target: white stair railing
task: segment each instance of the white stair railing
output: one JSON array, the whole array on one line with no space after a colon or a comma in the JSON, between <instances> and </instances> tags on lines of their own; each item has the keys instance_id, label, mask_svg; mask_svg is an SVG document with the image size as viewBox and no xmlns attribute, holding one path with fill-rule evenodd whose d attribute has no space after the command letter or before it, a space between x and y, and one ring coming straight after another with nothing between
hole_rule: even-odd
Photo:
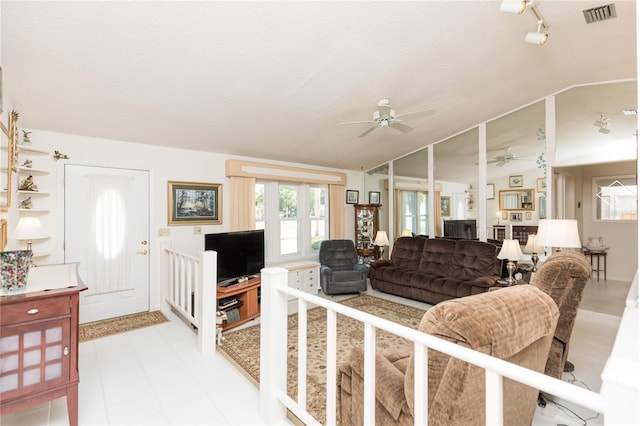
<instances>
[{"instance_id":1,"label":"white stair railing","mask_svg":"<svg viewBox=\"0 0 640 426\"><path fill-rule=\"evenodd\" d=\"M430 348L483 368L486 372L486 425L502 425L502 381L505 377L605 415L605 425L624 424L639 424L638 409L640 405L640 387L637 381L639 361L637 355L638 308L637 303L627 319L623 318L622 332L625 321L636 335L630 337L636 344L626 365L628 380L612 380L603 372L603 389L610 389L601 393L597 393L505 361L469 349L424 333L397 324L311 294L288 287L287 282L287 271L281 268L262 269L262 297L260 375L260 410L264 421L269 424L285 423L287 408L306 425L321 424L306 411L305 392L298 392L298 399L294 400L287 395L287 302L290 295L298 299L298 332L300 342L306 342L306 311L309 304L327 309L326 425L336 424L335 402L336 398L337 349L336 345L337 313L347 316L365 324L364 358L364 419L366 424L375 424L375 361L375 333L378 328L414 342L416 357L415 373L417 377L426 377L426 351ZM426 424L428 413L426 402L427 385L425 380L415 380L415 424ZM299 361L297 376L300 389L306 388L306 365ZM298 343L298 360L305 360L307 344Z\"/></svg>"},{"instance_id":2,"label":"white stair railing","mask_svg":"<svg viewBox=\"0 0 640 426\"><path fill-rule=\"evenodd\" d=\"M198 252L198 258L172 250L170 242L162 242L162 255L163 299L169 308L181 316L198 330L198 348L204 354L213 354L215 350L217 301L216 297L217 279L217 253L213 251Z\"/></svg>"}]
</instances>

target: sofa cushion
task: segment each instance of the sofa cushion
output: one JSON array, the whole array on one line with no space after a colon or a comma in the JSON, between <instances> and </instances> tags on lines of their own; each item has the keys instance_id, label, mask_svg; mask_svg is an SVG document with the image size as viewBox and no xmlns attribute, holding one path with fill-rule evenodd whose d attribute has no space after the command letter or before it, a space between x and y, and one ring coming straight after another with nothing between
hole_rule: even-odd
<instances>
[{"instance_id":1,"label":"sofa cushion","mask_svg":"<svg viewBox=\"0 0 640 426\"><path fill-rule=\"evenodd\" d=\"M500 271L499 267L500 263L497 259L498 252L497 247L491 244L479 241L467 240L458 240L455 244L455 250L452 257L452 267L448 268L449 276L463 280L471 280L483 276L499 275Z\"/></svg>"},{"instance_id":2,"label":"sofa cushion","mask_svg":"<svg viewBox=\"0 0 640 426\"><path fill-rule=\"evenodd\" d=\"M453 264L452 266L454 252L456 245L456 241L445 239L429 239L425 245L418 265L413 264L413 268L418 270L426 274L439 277L451 276L453 272Z\"/></svg>"},{"instance_id":3,"label":"sofa cushion","mask_svg":"<svg viewBox=\"0 0 640 426\"><path fill-rule=\"evenodd\" d=\"M393 250L391 258L395 267L403 269L415 269L422 255L424 246L427 241L427 238L415 237L401 237L396 240L393 246Z\"/></svg>"}]
</instances>

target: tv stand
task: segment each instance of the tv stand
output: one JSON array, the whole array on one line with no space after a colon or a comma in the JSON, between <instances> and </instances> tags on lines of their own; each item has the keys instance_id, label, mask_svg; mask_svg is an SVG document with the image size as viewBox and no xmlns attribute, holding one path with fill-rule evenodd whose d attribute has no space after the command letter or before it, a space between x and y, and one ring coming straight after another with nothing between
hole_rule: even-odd
<instances>
[{"instance_id":1,"label":"tv stand","mask_svg":"<svg viewBox=\"0 0 640 426\"><path fill-rule=\"evenodd\" d=\"M230 281L228 285L218 286L216 296L218 305L217 310L219 310L220 300L235 296L240 303L238 308L239 319L231 323L227 323L223 324L223 330L227 330L245 323L259 316L260 314L260 305L258 299L258 293L261 283L261 279L258 275L258 278L252 277L242 283L236 279Z\"/></svg>"}]
</instances>

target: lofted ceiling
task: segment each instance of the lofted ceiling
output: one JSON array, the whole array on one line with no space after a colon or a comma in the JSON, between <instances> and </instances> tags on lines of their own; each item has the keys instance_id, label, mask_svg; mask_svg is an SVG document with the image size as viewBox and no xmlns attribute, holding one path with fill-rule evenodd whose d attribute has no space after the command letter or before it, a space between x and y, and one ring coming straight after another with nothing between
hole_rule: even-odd
<instances>
[{"instance_id":1,"label":"lofted ceiling","mask_svg":"<svg viewBox=\"0 0 640 426\"><path fill-rule=\"evenodd\" d=\"M366 170L576 84L636 78L636 18L634 1L615 1L617 18L586 25L582 10L607 3L598 1L539 1L535 2L549 26L550 39L543 47L524 43L525 33L536 30L536 19L529 10L520 16L499 11L500 1L285 2L281 1L239 2L190 1L28 2L1 1L1 51L5 107L19 110L21 127L94 137L354 170ZM403 123L415 129L407 134L385 127L359 138L369 125L337 125L341 122L369 120L379 98L388 98L398 114L428 109L434 113L409 117Z\"/></svg>"}]
</instances>

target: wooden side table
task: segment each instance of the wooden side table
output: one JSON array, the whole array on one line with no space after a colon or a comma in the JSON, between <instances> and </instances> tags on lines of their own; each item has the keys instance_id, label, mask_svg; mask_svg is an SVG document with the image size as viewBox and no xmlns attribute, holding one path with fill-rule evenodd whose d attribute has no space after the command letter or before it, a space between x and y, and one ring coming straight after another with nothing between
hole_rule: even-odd
<instances>
[{"instance_id":1,"label":"wooden side table","mask_svg":"<svg viewBox=\"0 0 640 426\"><path fill-rule=\"evenodd\" d=\"M608 247L594 248L585 247L582 248L584 255L589 257L593 269L594 265L594 256L596 260L594 272L596 272L597 281L599 281L600 270L604 273L604 279L606 282L606 273L607 255ZM601 267L601 257L603 261L601 269Z\"/></svg>"}]
</instances>

